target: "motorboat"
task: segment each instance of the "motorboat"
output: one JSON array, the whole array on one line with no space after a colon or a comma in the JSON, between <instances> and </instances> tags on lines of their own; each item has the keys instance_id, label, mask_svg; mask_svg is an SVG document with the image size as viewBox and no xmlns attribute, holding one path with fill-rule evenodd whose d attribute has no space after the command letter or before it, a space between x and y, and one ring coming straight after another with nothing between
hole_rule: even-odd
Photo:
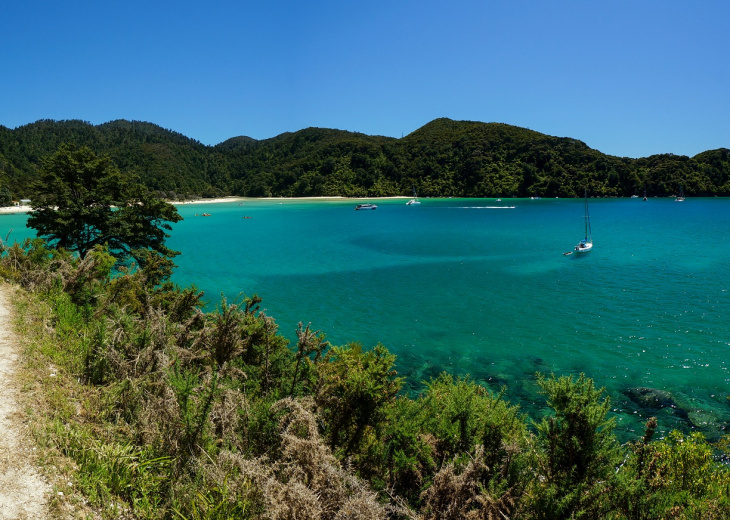
<instances>
[{"instance_id":1,"label":"motorboat","mask_svg":"<svg viewBox=\"0 0 730 520\"><path fill-rule=\"evenodd\" d=\"M355 210L373 210L377 209L377 205L366 203L364 204L360 204L356 205Z\"/></svg>"}]
</instances>

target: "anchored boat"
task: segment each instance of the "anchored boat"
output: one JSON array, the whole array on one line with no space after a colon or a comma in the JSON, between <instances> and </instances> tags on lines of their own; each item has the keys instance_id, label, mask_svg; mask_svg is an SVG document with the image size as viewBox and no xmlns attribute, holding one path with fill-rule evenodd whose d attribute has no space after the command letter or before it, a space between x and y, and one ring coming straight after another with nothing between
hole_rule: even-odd
<instances>
[{"instance_id":1,"label":"anchored boat","mask_svg":"<svg viewBox=\"0 0 730 520\"><path fill-rule=\"evenodd\" d=\"M587 189L584 198L584 209L585 213L584 217L585 221L585 235L583 239L575 246L574 250L578 253L586 253L592 250L593 245L592 238L590 219L588 208L587 197Z\"/></svg>"}]
</instances>

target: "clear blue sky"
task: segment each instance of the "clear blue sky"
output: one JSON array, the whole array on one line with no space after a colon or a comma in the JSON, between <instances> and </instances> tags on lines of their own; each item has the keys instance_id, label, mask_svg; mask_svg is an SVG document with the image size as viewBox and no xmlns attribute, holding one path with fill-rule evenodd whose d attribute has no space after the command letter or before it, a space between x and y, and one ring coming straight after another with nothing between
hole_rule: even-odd
<instances>
[{"instance_id":1,"label":"clear blue sky","mask_svg":"<svg viewBox=\"0 0 730 520\"><path fill-rule=\"evenodd\" d=\"M242 134L260 140L313 125L401 138L437 117L512 124L556 136L577 138L608 155L639 157L660 153L691 155L730 144L730 2L671 0L490 1L486 0L256 1L29 0L4 2L0 15L0 125L13 128L42 119L80 119L96 124L118 119L149 121L211 145Z\"/></svg>"}]
</instances>

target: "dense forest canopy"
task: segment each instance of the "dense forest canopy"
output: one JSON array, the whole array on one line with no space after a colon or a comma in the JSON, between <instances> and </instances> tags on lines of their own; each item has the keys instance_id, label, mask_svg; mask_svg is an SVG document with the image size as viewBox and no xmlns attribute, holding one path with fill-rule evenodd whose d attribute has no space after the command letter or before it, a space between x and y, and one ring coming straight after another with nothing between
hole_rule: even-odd
<instances>
[{"instance_id":1,"label":"dense forest canopy","mask_svg":"<svg viewBox=\"0 0 730 520\"><path fill-rule=\"evenodd\" d=\"M97 154L108 155L122 172L137 175L146 186L165 198L236 196L382 196L409 195L415 185L420 196L510 197L544 196L575 197L587 189L590 196L613 197L636 195L671 196L682 188L688 196L730 196L730 149L707 150L691 158L668 153L637 159L613 157L592 149L577 139L550 136L508 124L459 121L440 118L399 139L324 128L309 128L263 140L237 136L212 147L147 122L118 120L96 126L79 120L59 121L43 120L13 129L0 126L0 204L33 196L32 183L37 177L41 159L55 152L64 143L88 147Z\"/></svg>"}]
</instances>

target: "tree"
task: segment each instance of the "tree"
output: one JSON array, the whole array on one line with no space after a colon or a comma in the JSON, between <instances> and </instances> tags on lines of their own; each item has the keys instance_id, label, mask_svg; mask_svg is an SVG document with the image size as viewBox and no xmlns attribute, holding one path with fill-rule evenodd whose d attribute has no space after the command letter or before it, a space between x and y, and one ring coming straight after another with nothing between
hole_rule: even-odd
<instances>
[{"instance_id":1,"label":"tree","mask_svg":"<svg viewBox=\"0 0 730 520\"><path fill-rule=\"evenodd\" d=\"M150 250L168 258L179 254L165 247L166 231L171 229L170 223L178 222L181 218L174 206L158 198L138 181L135 176L123 176L108 156L97 157L89 148L65 144L53 155L42 160L39 181L34 184L33 210L28 219L28 227L36 229L38 236L47 239L51 245L76 252L82 258L96 245L106 245L112 255L122 262L132 257L140 264L144 264Z\"/></svg>"},{"instance_id":2,"label":"tree","mask_svg":"<svg viewBox=\"0 0 730 520\"><path fill-rule=\"evenodd\" d=\"M0 207L12 206L12 196L10 192L7 187L3 186L0 190Z\"/></svg>"}]
</instances>

